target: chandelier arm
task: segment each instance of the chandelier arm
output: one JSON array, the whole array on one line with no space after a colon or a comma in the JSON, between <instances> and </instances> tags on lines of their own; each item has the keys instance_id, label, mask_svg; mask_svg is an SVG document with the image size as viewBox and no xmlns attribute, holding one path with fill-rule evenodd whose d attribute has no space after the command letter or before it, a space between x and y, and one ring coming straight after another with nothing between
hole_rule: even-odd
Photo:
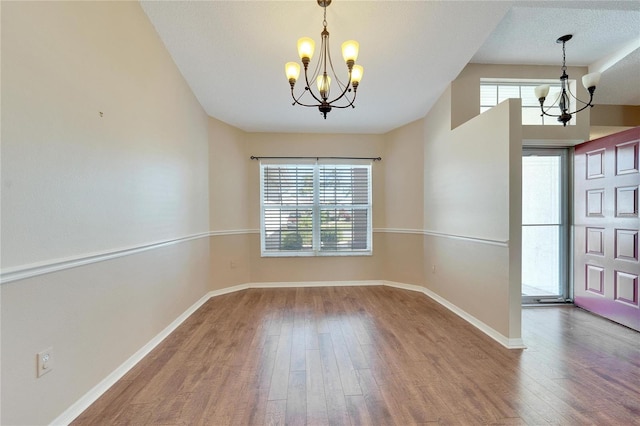
<instances>
[{"instance_id":1,"label":"chandelier arm","mask_svg":"<svg viewBox=\"0 0 640 426\"><path fill-rule=\"evenodd\" d=\"M541 104L541 111L543 115L551 117L555 117L556 118L560 116L561 115L550 114L546 112L551 109L553 106L553 105L548 108L547 111L545 111Z\"/></svg>"},{"instance_id":2,"label":"chandelier arm","mask_svg":"<svg viewBox=\"0 0 640 426\"><path fill-rule=\"evenodd\" d=\"M342 82L338 77L338 73L335 71L330 53L328 50L327 54L329 65L331 70L338 85L341 89L342 90L344 90L345 86ZM346 86L348 87L351 79L351 70L349 70L349 81Z\"/></svg>"},{"instance_id":3,"label":"chandelier arm","mask_svg":"<svg viewBox=\"0 0 640 426\"><path fill-rule=\"evenodd\" d=\"M580 102L584 104L584 106L583 107L572 112L566 112L569 114L573 115L584 110L589 107L593 107L592 101L593 99L593 94L590 93L590 98L588 102L586 104L585 102L580 100L571 94L573 98ZM556 115L547 113L544 109L543 104L543 102L541 102L541 110L543 114L544 115L552 117L559 117L562 115ZM556 105L554 104L548 107L547 111Z\"/></svg>"},{"instance_id":4,"label":"chandelier arm","mask_svg":"<svg viewBox=\"0 0 640 426\"><path fill-rule=\"evenodd\" d=\"M540 105L542 114L547 116L556 118L561 116L559 114L557 115L548 113L548 110L549 111L557 105L559 101L561 96L559 95L554 102L545 109L544 105L545 97L541 102L540 100Z\"/></svg>"},{"instance_id":5,"label":"chandelier arm","mask_svg":"<svg viewBox=\"0 0 640 426\"><path fill-rule=\"evenodd\" d=\"M548 113L551 109L552 108L556 106L558 100L552 104L545 110L544 105L544 100L546 100L546 98L541 101L540 100L540 104L542 115L545 115L550 117L554 117L556 118L560 116L561 115L557 115Z\"/></svg>"},{"instance_id":6,"label":"chandelier arm","mask_svg":"<svg viewBox=\"0 0 640 426\"><path fill-rule=\"evenodd\" d=\"M357 95L357 91L354 91L354 96L352 100L346 105L340 106L334 106L332 107L342 109L350 107L355 108L355 106L353 105L356 99ZM348 98L347 99L348 101Z\"/></svg>"},{"instance_id":7,"label":"chandelier arm","mask_svg":"<svg viewBox=\"0 0 640 426\"><path fill-rule=\"evenodd\" d=\"M576 100L580 101L581 103L585 104L582 108L578 109L572 113L570 114L574 114L584 110L585 109L589 107L593 107L592 102L593 98L593 94L590 94L590 98L588 103L583 102L576 98Z\"/></svg>"},{"instance_id":8,"label":"chandelier arm","mask_svg":"<svg viewBox=\"0 0 640 426\"><path fill-rule=\"evenodd\" d=\"M593 93L590 93L590 98L588 102L585 102L578 98L571 92L570 87L568 87L567 90L571 97L581 104L585 105L585 107L577 111L576 112L580 111L584 109L588 106L592 106L591 103L593 99Z\"/></svg>"},{"instance_id":9,"label":"chandelier arm","mask_svg":"<svg viewBox=\"0 0 640 426\"><path fill-rule=\"evenodd\" d=\"M300 102L299 99L303 96L305 92L302 92L300 96L297 98L295 98L293 91L293 89L291 92L294 103L291 105L298 105L306 107L317 107L319 106L315 104L313 105L305 104Z\"/></svg>"},{"instance_id":10,"label":"chandelier arm","mask_svg":"<svg viewBox=\"0 0 640 426\"><path fill-rule=\"evenodd\" d=\"M348 82L346 86L344 86L344 89L340 95L331 101L329 101L329 104L332 104L337 101L344 97L349 90L350 90L351 82L352 71L350 69L349 74L349 78ZM354 100L355 98L355 90L354 92ZM353 102L352 100L351 105ZM337 81L337 76L336 79Z\"/></svg>"}]
</instances>

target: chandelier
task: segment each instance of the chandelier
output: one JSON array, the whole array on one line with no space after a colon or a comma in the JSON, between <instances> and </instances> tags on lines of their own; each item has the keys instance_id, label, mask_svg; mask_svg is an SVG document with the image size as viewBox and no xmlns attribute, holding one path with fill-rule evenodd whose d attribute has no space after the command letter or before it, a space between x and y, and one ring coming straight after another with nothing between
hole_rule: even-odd
<instances>
[{"instance_id":1,"label":"chandelier","mask_svg":"<svg viewBox=\"0 0 640 426\"><path fill-rule=\"evenodd\" d=\"M563 62L562 63L562 75L560 76L561 90L559 97L554 102L554 103L545 110L544 103L550 88L548 84L542 85L535 88L535 96L539 99L542 115L554 117L565 126L571 119L573 115L589 107L593 107L592 101L596 86L599 82L601 73L597 72L587 74L582 77L582 83L589 93L590 97L588 102L583 102L571 93L568 82L568 77L566 70L565 43L571 39L572 35L568 34L556 39L556 43L562 43ZM570 104L570 100L569 95L583 106L573 112L569 112ZM547 113L557 103L561 113L558 115Z\"/></svg>"},{"instance_id":2,"label":"chandelier","mask_svg":"<svg viewBox=\"0 0 640 426\"><path fill-rule=\"evenodd\" d=\"M356 97L357 89L363 74L363 67L355 64L358 56L359 44L353 40L346 41L342 45L342 53L348 69L348 80L345 85L338 77L334 69L329 48L329 34L327 30L326 9L330 4L332 0L317 0L318 5L324 9L323 31L321 33L321 44L318 62L313 73L309 74L309 65L315 49L315 43L310 37L299 38L297 45L300 58L304 68L304 90L296 97L293 89L300 74L300 65L296 62L288 62L285 66L286 75L291 87L292 105L300 105L306 107L317 107L326 120L327 113L334 108L355 108L354 102ZM331 99L331 92L332 80L337 87L339 92L335 98ZM308 92L315 102L309 99L309 103L299 101ZM312 87L311 81L316 83L317 93ZM329 70L333 76L333 81L329 74ZM348 95L353 91L352 97Z\"/></svg>"}]
</instances>

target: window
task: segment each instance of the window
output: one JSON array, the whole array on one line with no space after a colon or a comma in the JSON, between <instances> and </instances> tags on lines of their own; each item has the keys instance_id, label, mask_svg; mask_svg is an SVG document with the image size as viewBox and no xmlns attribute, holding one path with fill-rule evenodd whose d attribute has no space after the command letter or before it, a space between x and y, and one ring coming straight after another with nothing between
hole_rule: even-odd
<instances>
[{"instance_id":1,"label":"window","mask_svg":"<svg viewBox=\"0 0 640 426\"><path fill-rule=\"evenodd\" d=\"M480 92L480 112L482 113L504 101L509 98L522 98L522 125L562 125L562 123L557 121L556 117L545 116L541 114L539 100L535 97L534 88L542 84L550 84L550 91L545 102L545 106L553 105L553 108L548 112L551 114L559 114L557 103L561 88L559 80L546 81L544 80L509 80L481 79ZM571 92L575 93L575 80L569 80L569 88ZM568 125L575 125L575 119L569 122ZM571 102L569 110L573 110L573 106Z\"/></svg>"},{"instance_id":2,"label":"window","mask_svg":"<svg viewBox=\"0 0 640 426\"><path fill-rule=\"evenodd\" d=\"M261 164L261 248L262 256L370 255L372 251L371 206L371 164L360 165L328 164L316 162L311 164Z\"/></svg>"}]
</instances>

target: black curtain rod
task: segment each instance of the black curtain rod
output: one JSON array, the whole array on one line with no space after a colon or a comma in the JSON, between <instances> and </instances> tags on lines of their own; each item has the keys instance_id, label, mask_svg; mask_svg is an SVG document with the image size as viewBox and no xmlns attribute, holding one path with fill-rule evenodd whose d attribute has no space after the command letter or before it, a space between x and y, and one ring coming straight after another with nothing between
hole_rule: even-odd
<instances>
[{"instance_id":1,"label":"black curtain rod","mask_svg":"<svg viewBox=\"0 0 640 426\"><path fill-rule=\"evenodd\" d=\"M311 156L303 156L299 157L293 156L251 156L250 158L251 160L270 159L317 159L315 160L324 159L340 159L365 160L380 161L383 159L380 157L333 157Z\"/></svg>"}]
</instances>

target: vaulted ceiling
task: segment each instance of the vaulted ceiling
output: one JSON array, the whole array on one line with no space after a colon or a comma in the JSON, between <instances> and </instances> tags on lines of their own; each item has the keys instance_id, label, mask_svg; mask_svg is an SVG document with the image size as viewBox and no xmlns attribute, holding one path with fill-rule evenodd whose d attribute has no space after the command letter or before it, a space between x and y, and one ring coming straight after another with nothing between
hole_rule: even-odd
<instances>
[{"instance_id":1,"label":"vaulted ceiling","mask_svg":"<svg viewBox=\"0 0 640 426\"><path fill-rule=\"evenodd\" d=\"M596 93L596 104L640 105L640 1L362 1L334 0L327 10L327 22L336 71L346 73L339 49L343 40L354 39L360 42L359 62L365 69L355 109L331 111L325 121L316 109L293 106L284 71L285 62L298 60L296 45L298 37L309 36L319 43L323 16L316 0L290 1L141 1L142 6L187 82L208 114L249 132L384 133L424 116L449 84L468 63L557 65L560 75L561 49L554 41L561 35L574 34L567 46L567 66L588 66L590 71L604 71Z\"/></svg>"}]
</instances>

